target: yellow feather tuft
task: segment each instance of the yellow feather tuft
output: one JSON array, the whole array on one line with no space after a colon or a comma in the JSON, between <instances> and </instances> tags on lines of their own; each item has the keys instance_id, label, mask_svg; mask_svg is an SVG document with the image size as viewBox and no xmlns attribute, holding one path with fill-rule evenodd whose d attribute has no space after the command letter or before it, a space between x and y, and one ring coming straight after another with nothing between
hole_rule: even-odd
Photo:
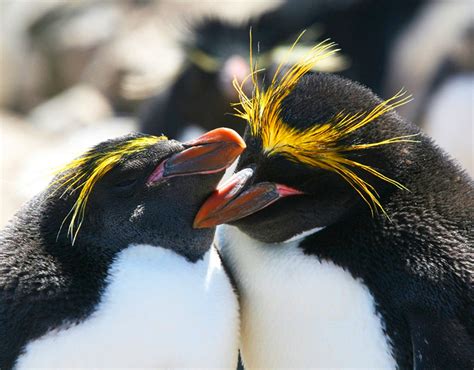
<instances>
[{"instance_id":1,"label":"yellow feather tuft","mask_svg":"<svg viewBox=\"0 0 474 370\"><path fill-rule=\"evenodd\" d=\"M242 118L249 123L251 136L261 137L264 153L268 156L279 154L285 156L290 160L337 173L350 184L370 207L372 214L378 210L386 214L378 199L378 195L374 187L357 175L354 169L363 170L401 189L406 189L402 184L388 177L371 167L347 158L347 153L399 142L416 142L411 139L414 135L395 137L378 142L352 145L344 145L340 144L348 135L372 122L389 111L407 103L411 100L411 96L401 91L391 98L379 104L369 112L362 112L355 114L338 113L330 122L314 125L305 130L298 130L287 125L281 118L281 106L283 101L295 87L300 79L307 73L312 70L319 61L332 55L338 51L333 43L325 41L313 47L309 52L307 56L292 66L280 77L281 72L287 58L279 65L268 88L263 91L259 86L257 79L258 70L257 63L253 64L252 45L252 36L250 32L250 63L251 73L248 78L252 79L254 89L252 97L248 97L243 90L244 81L240 84L234 79L233 84L239 95L240 101L235 109L237 116ZM301 38L301 34L290 49L289 54Z\"/></svg>"},{"instance_id":2,"label":"yellow feather tuft","mask_svg":"<svg viewBox=\"0 0 474 370\"><path fill-rule=\"evenodd\" d=\"M168 139L163 136L146 136L131 139L103 151L91 149L82 156L72 161L62 168L57 171L57 176L56 180L52 182L50 186L58 185L53 194L58 190L63 190L62 197L67 193L79 192L77 199L72 208L63 221L61 228L68 217L70 217L68 229L68 234L72 239L72 244L74 244L83 221L85 214L86 206L91 193L96 183L125 157L132 154L139 153L148 149L159 141Z\"/></svg>"}]
</instances>

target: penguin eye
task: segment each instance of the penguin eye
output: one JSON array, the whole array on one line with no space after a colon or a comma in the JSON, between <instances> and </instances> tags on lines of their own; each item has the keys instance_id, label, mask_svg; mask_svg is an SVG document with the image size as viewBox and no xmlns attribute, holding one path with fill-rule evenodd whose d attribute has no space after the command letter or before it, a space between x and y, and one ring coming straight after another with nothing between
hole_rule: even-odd
<instances>
[{"instance_id":1,"label":"penguin eye","mask_svg":"<svg viewBox=\"0 0 474 370\"><path fill-rule=\"evenodd\" d=\"M137 178L127 178L129 179L124 179L122 180L117 182L113 185L116 190L123 191L131 190L136 184L138 180Z\"/></svg>"}]
</instances>

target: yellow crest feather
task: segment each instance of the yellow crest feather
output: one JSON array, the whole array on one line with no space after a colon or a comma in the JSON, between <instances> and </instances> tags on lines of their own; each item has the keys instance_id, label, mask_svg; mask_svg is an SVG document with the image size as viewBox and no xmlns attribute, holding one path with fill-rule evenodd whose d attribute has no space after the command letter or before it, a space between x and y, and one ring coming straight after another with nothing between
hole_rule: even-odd
<instances>
[{"instance_id":1,"label":"yellow crest feather","mask_svg":"<svg viewBox=\"0 0 474 370\"><path fill-rule=\"evenodd\" d=\"M52 182L50 186L59 185L54 191L63 190L62 196L67 193L79 192L76 200L72 208L63 221L61 228L68 217L70 217L68 229L68 234L72 239L72 243L74 244L83 221L88 200L93 189L96 183L125 157L131 154L138 153L146 150L158 142L167 138L163 136L145 136L130 139L105 150L90 150L80 157L75 159L57 171L58 177Z\"/></svg>"},{"instance_id":2,"label":"yellow crest feather","mask_svg":"<svg viewBox=\"0 0 474 370\"><path fill-rule=\"evenodd\" d=\"M241 117L249 123L251 136L261 137L264 153L269 156L276 154L282 155L295 162L335 172L351 185L368 205L373 213L379 209L386 214L378 199L378 195L374 187L357 175L352 169L363 170L401 189L406 189L402 184L384 175L375 169L346 157L347 153L399 142L415 142L409 138L416 135L396 137L378 142L353 145L340 145L341 141L350 134L372 122L389 111L407 103L411 100L411 96L401 91L391 98L381 103L368 112L362 112L355 114L338 113L330 122L314 125L304 130L298 130L287 125L281 118L281 106L283 101L291 92L303 76L314 68L319 61L337 52L334 43L324 41L311 49L307 56L292 66L280 77L285 60L279 65L268 88L264 90L260 88L257 79L257 75L260 71L253 62L252 47L252 37L250 32L250 63L251 73L248 77L252 79L254 90L252 96L248 97L243 90L245 80L239 84L236 79L232 82L238 93L240 102L236 104L236 116ZM289 52L295 47L302 35L295 42Z\"/></svg>"}]
</instances>

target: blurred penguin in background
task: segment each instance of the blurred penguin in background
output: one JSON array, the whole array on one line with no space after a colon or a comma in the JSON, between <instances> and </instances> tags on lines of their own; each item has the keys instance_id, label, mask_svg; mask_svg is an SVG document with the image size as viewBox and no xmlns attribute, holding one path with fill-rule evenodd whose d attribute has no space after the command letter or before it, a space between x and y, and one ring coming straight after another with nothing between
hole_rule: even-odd
<instances>
[{"instance_id":1,"label":"blurred penguin in background","mask_svg":"<svg viewBox=\"0 0 474 370\"><path fill-rule=\"evenodd\" d=\"M311 29L318 19L324 18L334 10L355 2L351 0L338 1L331 4L325 1L301 1L287 1L277 8L238 25L218 18L204 18L193 27L191 41L184 42L183 46L186 56L186 64L182 66L182 71L168 90L149 99L144 105L141 113L140 128L142 132L151 134L165 132L171 137L182 138L192 138L202 132L222 125L231 127L243 133L244 127L240 121L232 116L231 104L239 100L231 83L235 77L240 83L250 75L248 56L249 30L252 29L253 38L257 43L261 69L272 70L274 59L281 60L281 53L286 51L292 44L296 37L305 29ZM327 71L336 72L345 67L342 60L335 60L322 67ZM313 42L319 32L306 32L305 40ZM244 89L251 89L251 84L244 84ZM264 81L265 72L260 77Z\"/></svg>"}]
</instances>

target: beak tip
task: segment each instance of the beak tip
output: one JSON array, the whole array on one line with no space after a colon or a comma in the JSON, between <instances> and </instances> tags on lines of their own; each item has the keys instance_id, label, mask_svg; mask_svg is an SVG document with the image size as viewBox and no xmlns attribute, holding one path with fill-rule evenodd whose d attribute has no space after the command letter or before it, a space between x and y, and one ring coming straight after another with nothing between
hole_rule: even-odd
<instances>
[{"instance_id":1,"label":"beak tip","mask_svg":"<svg viewBox=\"0 0 474 370\"><path fill-rule=\"evenodd\" d=\"M246 147L246 145L244 141L240 135L234 130L229 128L222 127L211 131L212 132L214 131L216 135L220 137L222 141L226 142L233 143L239 148L241 153Z\"/></svg>"},{"instance_id":2,"label":"beak tip","mask_svg":"<svg viewBox=\"0 0 474 370\"><path fill-rule=\"evenodd\" d=\"M199 137L185 143L188 146L220 142L231 143L242 149L242 150L246 148L246 144L242 138L235 130L228 128L224 127L220 127L207 132Z\"/></svg>"}]
</instances>

